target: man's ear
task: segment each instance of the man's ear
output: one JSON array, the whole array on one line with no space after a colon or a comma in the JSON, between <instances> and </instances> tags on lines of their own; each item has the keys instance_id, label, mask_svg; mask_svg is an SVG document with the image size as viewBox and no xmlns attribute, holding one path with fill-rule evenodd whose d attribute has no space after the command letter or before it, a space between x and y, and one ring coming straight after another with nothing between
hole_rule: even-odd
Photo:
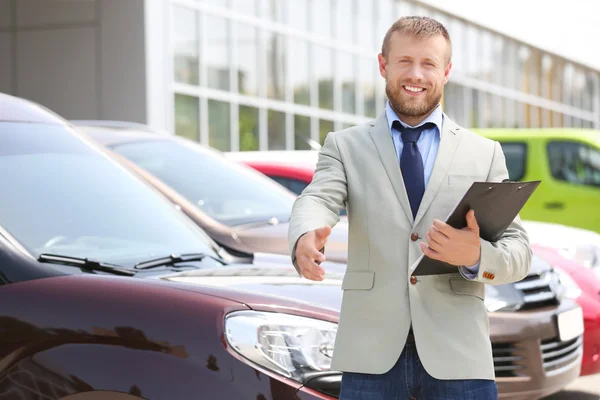
<instances>
[{"instance_id":1,"label":"man's ear","mask_svg":"<svg viewBox=\"0 0 600 400\"><path fill-rule=\"evenodd\" d=\"M452 63L453 62L449 61L445 68L444 75L444 85L448 82L449 78L449 75L452 67Z\"/></svg>"},{"instance_id":2,"label":"man's ear","mask_svg":"<svg viewBox=\"0 0 600 400\"><path fill-rule=\"evenodd\" d=\"M385 57L380 53L378 55L378 60L380 75L385 79L387 79L387 61Z\"/></svg>"}]
</instances>

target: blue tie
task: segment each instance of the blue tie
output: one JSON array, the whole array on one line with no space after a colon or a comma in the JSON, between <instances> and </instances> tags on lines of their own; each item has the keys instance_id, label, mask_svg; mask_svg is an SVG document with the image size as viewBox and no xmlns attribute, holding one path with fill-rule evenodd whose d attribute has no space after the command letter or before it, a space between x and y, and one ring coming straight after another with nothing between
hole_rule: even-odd
<instances>
[{"instance_id":1,"label":"blue tie","mask_svg":"<svg viewBox=\"0 0 600 400\"><path fill-rule=\"evenodd\" d=\"M415 128L409 128L405 127L398 121L394 121L394 127L400 132L403 143L403 148L400 160L400 167L410 204L412 210L413 218L415 218L425 190L423 161L418 147L417 142L421 133L424 129L430 129L436 126L434 123L427 123Z\"/></svg>"}]
</instances>

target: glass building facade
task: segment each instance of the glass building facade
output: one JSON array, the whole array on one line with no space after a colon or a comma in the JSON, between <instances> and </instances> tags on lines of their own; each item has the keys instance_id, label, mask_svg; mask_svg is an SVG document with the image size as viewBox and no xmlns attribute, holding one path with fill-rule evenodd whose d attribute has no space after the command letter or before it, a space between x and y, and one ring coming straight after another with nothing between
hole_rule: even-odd
<instances>
[{"instance_id":1,"label":"glass building facade","mask_svg":"<svg viewBox=\"0 0 600 400\"><path fill-rule=\"evenodd\" d=\"M307 149L315 142L321 143L328 132L366 121L377 116L385 106L385 83L379 74L377 58L385 32L396 19L405 15L426 15L437 19L448 28L453 44L453 68L443 101L444 111L459 124L469 128L506 127L561 127L600 128L600 72L575 63L415 1L403 0L170 0L171 18L169 52L172 77L169 94L172 98L172 125L175 133L225 151Z\"/></svg>"}]
</instances>

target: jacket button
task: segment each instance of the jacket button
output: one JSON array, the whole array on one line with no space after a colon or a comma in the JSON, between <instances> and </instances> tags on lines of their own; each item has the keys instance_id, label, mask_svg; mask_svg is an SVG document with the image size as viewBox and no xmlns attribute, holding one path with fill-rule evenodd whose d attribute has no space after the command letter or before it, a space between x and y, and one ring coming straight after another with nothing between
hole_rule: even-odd
<instances>
[{"instance_id":1,"label":"jacket button","mask_svg":"<svg viewBox=\"0 0 600 400\"><path fill-rule=\"evenodd\" d=\"M414 243L415 240L416 242L417 240L419 237L420 236L416 233L412 233L411 235L411 239Z\"/></svg>"},{"instance_id":2,"label":"jacket button","mask_svg":"<svg viewBox=\"0 0 600 400\"><path fill-rule=\"evenodd\" d=\"M417 278L415 276L411 276L410 279L410 283L414 285L417 283Z\"/></svg>"}]
</instances>

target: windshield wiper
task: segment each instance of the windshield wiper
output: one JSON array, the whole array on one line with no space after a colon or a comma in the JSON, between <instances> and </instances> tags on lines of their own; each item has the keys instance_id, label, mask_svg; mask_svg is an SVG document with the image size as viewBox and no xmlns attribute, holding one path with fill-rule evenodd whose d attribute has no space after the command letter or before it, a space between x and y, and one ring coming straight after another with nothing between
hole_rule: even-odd
<instances>
[{"instance_id":1,"label":"windshield wiper","mask_svg":"<svg viewBox=\"0 0 600 400\"><path fill-rule=\"evenodd\" d=\"M206 258L210 258L215 260L219 262L224 265L228 263L222 259L209 254L203 253L192 253L190 254L186 254L180 255L172 254L168 256L154 259L137 263L133 268L143 270L163 266L172 266L178 263L182 262L197 261L201 261Z\"/></svg>"},{"instance_id":2,"label":"windshield wiper","mask_svg":"<svg viewBox=\"0 0 600 400\"><path fill-rule=\"evenodd\" d=\"M38 261L42 262L58 264L77 267L88 270L105 272L117 275L130 276L134 276L136 272L117 265L103 262L87 258L83 258L61 255L43 253L38 256Z\"/></svg>"}]
</instances>

